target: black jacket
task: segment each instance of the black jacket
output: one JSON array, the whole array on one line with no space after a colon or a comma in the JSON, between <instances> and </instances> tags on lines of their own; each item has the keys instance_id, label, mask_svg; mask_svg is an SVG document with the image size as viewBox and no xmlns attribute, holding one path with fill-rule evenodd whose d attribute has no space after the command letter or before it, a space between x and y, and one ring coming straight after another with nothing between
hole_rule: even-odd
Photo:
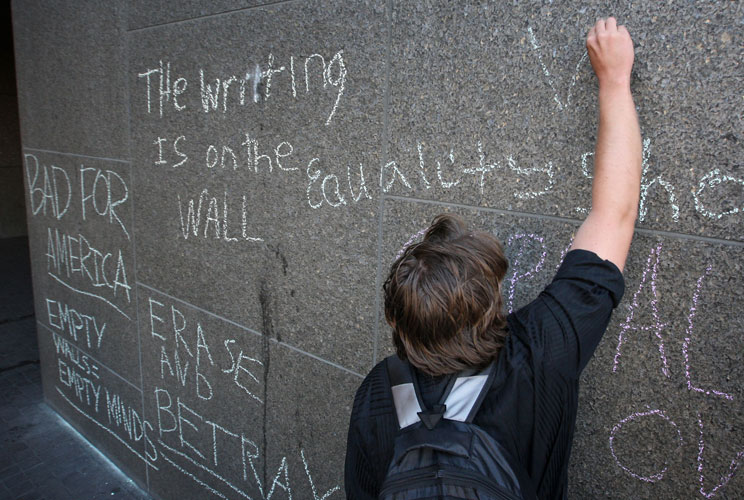
<instances>
[{"instance_id":1,"label":"black jacket","mask_svg":"<svg viewBox=\"0 0 744 500\"><path fill-rule=\"evenodd\" d=\"M474 422L496 437L518 461L532 482L528 489L534 490L540 499L560 499L566 496L568 463L576 420L579 376L593 354L624 291L623 276L615 265L585 250L575 250L568 253L551 284L531 303L508 316L508 338L498 355L497 370L493 384ZM345 487L348 499L371 499L377 497L393 452L393 444L398 427L384 360L373 368L356 393L348 434L345 474ZM419 381L425 402L429 406L438 400L446 384L446 377L431 377L418 373Z\"/></svg>"}]
</instances>

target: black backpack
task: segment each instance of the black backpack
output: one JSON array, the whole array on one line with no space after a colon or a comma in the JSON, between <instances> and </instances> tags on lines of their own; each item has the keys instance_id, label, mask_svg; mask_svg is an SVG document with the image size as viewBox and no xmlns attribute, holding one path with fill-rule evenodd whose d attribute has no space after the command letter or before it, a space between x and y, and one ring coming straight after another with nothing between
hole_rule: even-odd
<instances>
[{"instance_id":1,"label":"black backpack","mask_svg":"<svg viewBox=\"0 0 744 500\"><path fill-rule=\"evenodd\" d=\"M387 358L387 366L399 428L394 445L394 454L378 498L386 500L461 499L500 500L524 498L517 475L509 462L508 452L490 435L472 422L491 384L495 371L493 363L481 371L470 370L451 376L440 402L431 408L426 408L421 395L416 375L409 363L394 355Z\"/></svg>"}]
</instances>

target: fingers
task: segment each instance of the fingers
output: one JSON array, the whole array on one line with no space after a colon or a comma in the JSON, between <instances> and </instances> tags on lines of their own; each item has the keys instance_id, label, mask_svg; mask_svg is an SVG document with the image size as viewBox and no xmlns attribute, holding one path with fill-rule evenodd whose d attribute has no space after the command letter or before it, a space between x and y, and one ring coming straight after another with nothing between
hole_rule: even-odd
<instances>
[{"instance_id":1,"label":"fingers","mask_svg":"<svg viewBox=\"0 0 744 500\"><path fill-rule=\"evenodd\" d=\"M620 28L625 28L622 26L617 26L617 20L613 17L609 17L605 19L601 18L600 17L590 31L589 34L597 35L604 32L613 32L620 31Z\"/></svg>"},{"instance_id":2,"label":"fingers","mask_svg":"<svg viewBox=\"0 0 744 500\"><path fill-rule=\"evenodd\" d=\"M608 35L620 34L629 37L629 32L625 26L617 24L617 20L613 17L608 17L607 19L599 18L594 25L589 31L586 38L587 46L598 42L600 38L604 39Z\"/></svg>"}]
</instances>

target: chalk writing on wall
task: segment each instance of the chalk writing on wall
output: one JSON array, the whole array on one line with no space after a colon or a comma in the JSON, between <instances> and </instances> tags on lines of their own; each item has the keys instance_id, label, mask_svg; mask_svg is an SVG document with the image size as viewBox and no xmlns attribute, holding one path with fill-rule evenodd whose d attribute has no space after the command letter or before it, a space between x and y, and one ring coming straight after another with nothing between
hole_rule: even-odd
<instances>
[{"instance_id":1,"label":"chalk writing on wall","mask_svg":"<svg viewBox=\"0 0 744 500\"><path fill-rule=\"evenodd\" d=\"M96 248L87 237L80 233L75 235L62 233L57 229L48 228L46 247L47 273L55 282L76 293L94 298L106 304L126 318L131 319L115 301L131 303L131 286L128 279L125 261L121 249L106 250L101 247ZM106 294L99 291L103 290Z\"/></svg>"},{"instance_id":2,"label":"chalk writing on wall","mask_svg":"<svg viewBox=\"0 0 744 500\"><path fill-rule=\"evenodd\" d=\"M221 205L217 197L209 196L208 190L204 188L198 197L198 201L193 199L188 200L188 208L184 210L180 195L177 195L181 233L184 239L188 239L192 234L195 238L201 236L205 238L213 237L218 240L229 242L244 241L251 241L255 242L264 241L263 238L249 235L248 230L248 199L246 195L242 195L239 230L230 230L228 226L229 214L232 213L229 206L234 208L234 204L228 205L228 192L224 190ZM208 200L208 206L204 207L204 200Z\"/></svg>"},{"instance_id":3,"label":"chalk writing on wall","mask_svg":"<svg viewBox=\"0 0 744 500\"><path fill-rule=\"evenodd\" d=\"M144 82L146 99L147 113L156 113L160 118L170 110L181 112L188 109L200 109L203 113L218 112L224 113L257 104L259 100L268 101L271 96L272 82L281 77L290 79L292 98L297 99L302 97L302 92L298 91L297 74L298 70L304 78L305 93L322 92L331 87L336 93L324 124L329 125L336 113L344 93L347 73L342 49L328 58L316 53L304 57L289 56L288 65L278 66L272 53L268 55L266 69L262 71L258 64L237 72L229 71L218 76L208 76L204 69L199 69L199 87L198 96L200 106L193 106L193 96L188 83L196 77L171 74L171 62L159 60L156 66L137 73L137 78ZM301 62L296 70L296 60ZM261 86L264 92L258 91Z\"/></svg>"},{"instance_id":4,"label":"chalk writing on wall","mask_svg":"<svg viewBox=\"0 0 744 500\"><path fill-rule=\"evenodd\" d=\"M24 158L24 168L26 175L30 208L32 215L45 215L49 212L55 219L60 220L71 214L71 204L74 198L79 211L78 215L84 221L97 216L118 227L129 240L130 235L122 217L123 204L129 200L129 189L123 177L114 170L94 167L80 164L78 172L72 172L70 166L44 165L34 153L25 153ZM78 182L73 182L74 176L79 176Z\"/></svg>"},{"instance_id":5,"label":"chalk writing on wall","mask_svg":"<svg viewBox=\"0 0 744 500\"><path fill-rule=\"evenodd\" d=\"M420 140L416 144L417 157L410 163L393 160L384 164L373 181L364 164L340 166L319 157L303 160L297 156L302 153L287 140L279 139L274 147L262 152L258 140L245 133L246 140L240 144L216 146L210 144L202 156L206 169L243 170L270 176L291 176L305 183L304 192L298 193L312 209L330 208L337 209L377 198L396 189L411 193L432 188L435 184L444 190L467 189L459 187L464 175L476 176L478 190L482 195L488 189L502 189L505 174L515 181L521 180L531 187L512 191L512 198L526 200L539 198L556 192L555 160L548 161L542 166L523 167L512 153L502 154L503 161L487 161L482 140L474 146L478 163L474 165L457 163L456 148L449 148L441 160L435 157L433 169L426 160L427 151ZM239 194L226 190L216 194L203 189L190 196L177 193L175 198L181 233L174 237L205 237L226 241L262 241L261 237L253 235L248 226L248 209L251 205L251 194ZM647 217L651 194L660 191L669 207L668 215L672 223L678 222L681 215L676 186L660 174L653 176L650 172L650 138L643 141L643 173L639 219L643 222ZM722 177L704 173L701 187L695 193L695 210L706 218L716 219L741 214L737 208L725 208L725 200L718 200L714 191L721 188L725 182L744 185L744 180L729 175ZM583 175L590 178L588 160L593 154L584 152L575 162ZM181 167L191 161L192 156L174 148L178 154L175 166ZM491 177L496 170L502 171L498 182L492 181ZM180 135L181 147L189 143L185 135ZM587 208L576 207L575 211L586 214ZM165 162L158 151L155 162ZM464 158L472 157L465 148ZM228 226L234 227L232 235L228 231ZM693 192L690 188L681 192Z\"/></svg>"},{"instance_id":6,"label":"chalk writing on wall","mask_svg":"<svg viewBox=\"0 0 744 500\"><path fill-rule=\"evenodd\" d=\"M513 271L509 279L509 288L507 302L507 309L510 314L514 309L514 296L516 289L516 285L521 281L527 280L533 277L542 270L547 252L543 237L535 234L522 234L520 233L509 237L507 241L507 247L511 246L518 241L520 245L519 250L512 258L511 266ZM538 244L542 250L538 262L527 270L519 274L519 270L524 268L520 265L520 261L531 241Z\"/></svg>"},{"instance_id":7,"label":"chalk writing on wall","mask_svg":"<svg viewBox=\"0 0 744 500\"><path fill-rule=\"evenodd\" d=\"M560 186L556 173L559 161L551 158L542 165L524 165L517 152L504 151L488 154L482 140L476 140L472 148L465 145L439 145L424 148L425 141L417 140L415 148L402 146L402 150L417 153L415 158L390 159L380 166L359 163L358 167L299 149L284 138L269 141L272 145L261 145L251 130L236 131L246 139L238 141L200 137L195 142L187 131L157 135L152 142L154 149L152 165L180 169L194 163L204 165L208 170L241 171L273 176L289 176L304 184L304 189L297 191L311 209L338 209L365 201L371 201L390 192L419 193L436 185L444 191L472 189L473 184L462 182L467 176L475 176L476 189L483 195L492 190L503 190L504 178L527 188L512 189L510 194L514 199L531 200L555 194ZM269 104L278 79L286 79L281 88L293 100L301 99L304 94L331 92L324 124L330 126L343 100L348 72L348 58L342 50L331 54L314 53L303 57L291 56L280 64L270 52L264 64L251 64L239 70L199 70L186 73L177 71L178 61L160 60L136 73L139 102L155 121L172 113L238 114L260 102ZM702 174L695 186L680 185L681 181L657 172L651 154L651 138L643 140L642 182L639 221L646 222L652 199L669 224L678 224L684 208L690 207L705 219L717 220L739 214L740 208L727 202L731 189L744 186L744 180L715 168ZM199 187L192 193L175 193L175 203L180 223L180 232L172 237L208 238L226 242L259 242L265 239L251 230L247 212L252 202L252 193L225 189L214 192ZM559 92L553 72L546 65L542 47L533 27L527 26L527 35L541 73L553 92L555 103L563 113L569 109L580 71L586 65L587 53L582 51L564 92ZM588 161L594 153L584 152L572 165L559 167L580 170L585 178L591 177ZM207 146L194 151L191 145L206 140ZM682 204L680 197L690 194L694 202ZM587 207L574 207L574 212L587 213ZM502 191L498 191L501 201L508 202ZM493 182L495 173L499 171L499 183Z\"/></svg>"},{"instance_id":8,"label":"chalk writing on wall","mask_svg":"<svg viewBox=\"0 0 744 500\"><path fill-rule=\"evenodd\" d=\"M244 498L253 498L248 492L253 489L258 491L261 498L268 500L281 491L283 497L292 498L292 488L287 457L282 456L269 484L262 482L258 461L262 460L260 446L239 431L211 420L194 410L178 397L172 398L167 389L156 387L154 393L157 403L157 432L160 437L157 441L158 447L153 449L154 455L147 457L155 463L161 458L177 470L222 498L228 498L198 478L197 471L217 480L225 487ZM219 465L225 461L241 464L242 479L232 480L219 473ZM306 484L301 485L301 489L309 489L317 499L317 492L304 451L300 449L299 454L303 462ZM206 440L211 440L211 449L206 452L197 448L193 443L197 439L203 441L207 435ZM173 444L167 444L165 440L170 433L177 433ZM320 498L326 498L341 488L334 486ZM189 472L186 468L191 468L195 472ZM295 493L298 486L295 482Z\"/></svg>"},{"instance_id":9,"label":"chalk writing on wall","mask_svg":"<svg viewBox=\"0 0 744 500\"><path fill-rule=\"evenodd\" d=\"M260 335L139 283L140 313L143 350L149 354L143 357L143 369L146 404L153 426L152 432L155 447L147 458L155 464L167 463L174 472L182 474L220 498L327 498L341 490L337 484L321 493L313 477L308 448L301 446L276 458L274 454L268 455L265 420L267 398L282 399L280 392L269 393L266 379L269 367L264 364L267 354ZM225 407L239 408L246 418L234 419L224 416ZM301 470L291 465L301 463Z\"/></svg>"},{"instance_id":10,"label":"chalk writing on wall","mask_svg":"<svg viewBox=\"0 0 744 500\"><path fill-rule=\"evenodd\" d=\"M259 377L263 370L263 363L241 347L237 340L233 338L224 339L221 345L210 348L208 338L200 322L189 324L184 313L173 304L168 307L153 297L148 297L150 330L150 335L160 346L159 366L160 378L167 381L166 375L174 378L184 388L190 380L189 385L199 399L210 400L214 395L214 386L205 373L202 363L207 363L211 366L216 366L211 350L218 348L228 355L223 357L227 362L216 372L224 375L228 383L234 384L250 397L262 404L261 391ZM170 357L166 345L172 349ZM191 365L193 376L188 376Z\"/></svg>"},{"instance_id":11,"label":"chalk writing on wall","mask_svg":"<svg viewBox=\"0 0 744 500\"><path fill-rule=\"evenodd\" d=\"M617 434L622 428L626 424L645 417L655 416L662 419L676 431L676 448L679 448L683 442L682 435L677 424L673 421L661 410L656 409L643 412L636 412L623 419L613 427L609 437L610 451L617 465L631 476L641 481L653 483L662 479L668 470L668 465L666 462L663 468L659 471L645 476L638 474L625 466L617 456L614 447L614 441Z\"/></svg>"},{"instance_id":12,"label":"chalk writing on wall","mask_svg":"<svg viewBox=\"0 0 744 500\"><path fill-rule=\"evenodd\" d=\"M46 298L46 313L44 317L47 321L47 326L53 327L58 332L66 334L75 342L84 342L87 348L100 348L103 340L107 324L97 319L93 312L87 313L77 310L68 304L58 300Z\"/></svg>"},{"instance_id":13,"label":"chalk writing on wall","mask_svg":"<svg viewBox=\"0 0 744 500\"><path fill-rule=\"evenodd\" d=\"M631 332L638 334L645 331L653 332L657 342L661 372L669 379L672 374L665 351L662 333L668 323L660 320L658 305L659 296L656 290L656 283L659 276L659 263L661 262L663 247L660 243L650 250L648 260L639 284L631 303L627 307L629 312L625 321L621 326L612 371L617 372L623 345ZM688 394L697 392L709 396L721 397L729 401L734 401L733 395L717 389L697 387L692 380L691 358L688 351L694 328L693 322L700 304L703 281L712 272L712 266L708 264L703 273L696 281L687 319L688 325L683 346L684 369L678 371L684 373ZM720 478L718 484L707 492L705 488L705 479L703 475L703 450L705 446L700 413L698 413L700 432L699 440L700 444L697 459L701 494L710 498L721 488L727 484L740 464L744 451L737 453L731 463L730 470ZM653 323L643 326L637 326L634 316L639 307L640 296L647 281L650 285L652 296L648 304L652 312ZM682 443L682 435L677 424L672 421L665 411L658 410L634 413L616 425L610 438L610 446L612 450L614 436L617 429L628 421L649 417L655 415L663 418L676 429ZM631 470L619 461L613 450L613 456L618 466L637 479L654 482L662 479L666 469L648 476L643 476Z\"/></svg>"},{"instance_id":14,"label":"chalk writing on wall","mask_svg":"<svg viewBox=\"0 0 744 500\"><path fill-rule=\"evenodd\" d=\"M571 99L572 93L576 84L579 71L588 57L588 53L584 51L578 61L571 79L565 99L561 98L555 84L552 76L543 59L543 55L541 45L537 39L532 27L528 25L527 29L529 36L531 45L536 54L543 73L554 94L554 99L558 107L561 111L565 110L571 103Z\"/></svg>"},{"instance_id":15,"label":"chalk writing on wall","mask_svg":"<svg viewBox=\"0 0 744 500\"><path fill-rule=\"evenodd\" d=\"M597 4L568 9L548 1L537 10L522 2L342 2L257 2L225 12L214 2L159 5L139 0L122 9L107 2L57 4L52 14L23 1L13 3L24 141L66 153L24 149L23 168L34 261L35 291L46 396L77 426L160 497L334 500L342 497L343 414L351 403L351 383L334 383L350 371L318 356L360 368L372 342L376 357L380 303L370 304L389 234L434 205L500 218L510 230L499 230L512 264L503 283L505 309L516 310L547 282L569 249L570 217L588 213L593 155L588 148L596 83L581 38ZM651 2L618 6L641 46L634 89L644 130L638 235L629 262L628 289L591 367L599 377L583 387L608 389L606 394L590 394L593 435L580 433L591 445L579 487L601 492L617 487L622 496L739 497L744 444L736 432L742 403L740 345L724 345L707 330L737 341L735 311L720 306L725 318L713 318L729 281L738 283L744 191L738 126L741 84L734 70L742 57L737 2ZM182 297L265 330L256 332L175 297ZM388 208L407 199L411 210L385 218ZM729 238L732 251L718 249L716 237ZM67 153L120 157L115 162ZM313 382L294 390L291 381Z\"/></svg>"},{"instance_id":16,"label":"chalk writing on wall","mask_svg":"<svg viewBox=\"0 0 744 500\"><path fill-rule=\"evenodd\" d=\"M306 450L300 448L297 457L304 465L291 484L287 456L282 456L268 484L263 483L258 462L264 459L259 444L228 423L212 420L199 412L181 396L172 396L169 389L155 385L150 395L154 400L156 409L153 422L144 418L131 397L112 388L112 373L57 332L42 325L43 331L51 337L56 356L56 392L66 404L83 418L111 436L129 452L153 470L159 471L165 462L219 498L233 498L236 494L240 497L250 499L292 498L292 490L302 498L326 499L341 489L335 485L320 495L314 481ZM220 463L239 463L242 477L235 479L225 477L219 470ZM213 486L201 479L205 473L213 485L215 480L224 488ZM209 450L197 448L197 443L209 443Z\"/></svg>"},{"instance_id":17,"label":"chalk writing on wall","mask_svg":"<svg viewBox=\"0 0 744 500\"><path fill-rule=\"evenodd\" d=\"M55 391L75 411L111 436L136 457L147 463L146 455L142 451L142 444L147 443L151 448L153 444L147 434L147 428L153 429L142 417L139 410L127 402L118 392L105 384L105 376L111 377L111 372L104 368L95 360L59 334L42 325L42 331L51 336L56 356L55 363L56 372ZM149 465L157 470L157 465Z\"/></svg>"},{"instance_id":18,"label":"chalk writing on wall","mask_svg":"<svg viewBox=\"0 0 744 500\"><path fill-rule=\"evenodd\" d=\"M660 317L657 285L660 275L659 266L663 256L663 245L659 243L650 249L644 270L630 302L625 306L628 311L624 321L620 324L615 356L612 363L612 373L617 373L622 364L623 346L632 338L638 338L649 332L655 340L660 371L665 378L672 378L674 374L684 374L686 393L720 398L726 401L734 401L734 395L714 387L700 387L694 380L693 360L689 352L690 345L694 338L694 322L702 301L703 286L706 277L710 275L713 269L709 263L696 282L686 318L687 327L682 345L684 367L672 371L665 343L669 321ZM663 480L669 465L664 465L660 470L647 472L636 471L624 462L616 453L618 439L628 439L622 437L624 428L646 419L661 419L672 431L675 439L666 448L656 447L663 453L667 453L664 463L668 464L685 442L695 442L696 436L685 436L683 430L674 419L672 409L655 408L632 412L614 425L609 436L609 452L616 465L631 477L644 482L657 482ZM507 302L513 301L515 286L519 280L532 278L542 269L546 254L542 237L534 234L520 234L512 235L507 241L508 254L514 255L511 262L513 267ZM708 471L707 476L703 475L705 440L702 421L705 412L701 409L698 415L699 433L699 451L696 458L698 475L690 479L700 483L700 495L711 498L721 491L731 479L744 459L744 450L736 452L730 463L728 470L718 476L715 471ZM646 323L638 323L642 306L651 312L651 319ZM534 249L527 254L525 245L531 239ZM522 242L515 251L514 244ZM530 256L530 261L525 260L525 256ZM565 249L560 258L565 256Z\"/></svg>"}]
</instances>

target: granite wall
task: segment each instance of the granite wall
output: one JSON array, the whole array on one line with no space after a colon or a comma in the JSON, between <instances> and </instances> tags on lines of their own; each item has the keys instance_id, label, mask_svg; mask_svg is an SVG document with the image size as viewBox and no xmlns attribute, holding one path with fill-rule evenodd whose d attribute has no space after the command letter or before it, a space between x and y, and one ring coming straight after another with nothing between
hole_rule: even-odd
<instances>
[{"instance_id":1,"label":"granite wall","mask_svg":"<svg viewBox=\"0 0 744 500\"><path fill-rule=\"evenodd\" d=\"M153 495L160 498L342 498L345 436L354 391L367 371L392 350L380 305L381 281L397 252L442 211L456 212L504 241L511 264L504 293L509 309L524 304L550 280L589 205L597 109L595 80L584 49L584 35L597 16L612 14L628 25L637 46L633 85L644 143L642 195L637 232L626 269L627 292L597 353L584 375L569 487L571 498L737 498L744 495L743 387L744 179L742 168L744 17L739 2L432 2L318 0L265 2L259 0L71 2L16 1L13 10L25 188L45 395L50 405Z\"/></svg>"}]
</instances>

